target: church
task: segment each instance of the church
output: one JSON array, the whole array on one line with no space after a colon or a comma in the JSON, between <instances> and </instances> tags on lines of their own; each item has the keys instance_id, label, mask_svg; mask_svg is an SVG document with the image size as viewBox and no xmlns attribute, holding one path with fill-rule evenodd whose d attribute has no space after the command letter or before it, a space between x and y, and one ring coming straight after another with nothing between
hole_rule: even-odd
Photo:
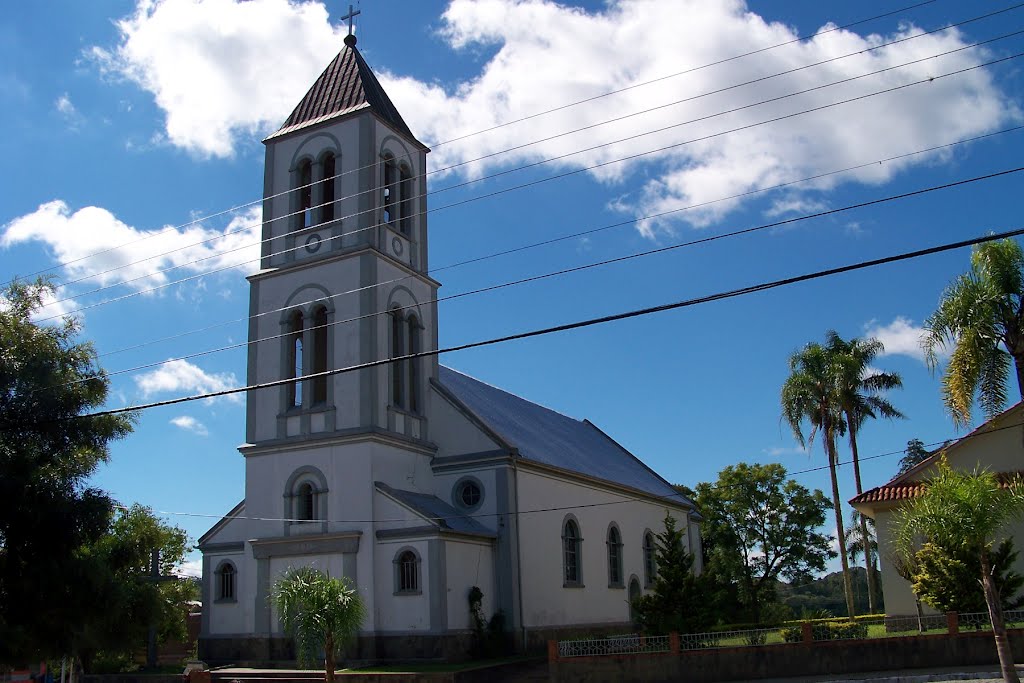
<instances>
[{"instance_id":1,"label":"church","mask_svg":"<svg viewBox=\"0 0 1024 683\"><path fill-rule=\"evenodd\" d=\"M199 655L208 664L289 660L289 643L268 598L274 582L288 568L308 565L352 582L368 609L354 656L360 659L459 658L466 654L472 627L468 595L475 586L481 591L484 618L500 613L519 650L538 648L546 639L578 633L622 632L631 630L630 600L648 591L656 574L655 538L667 513L675 519L700 567L700 516L693 503L597 426L553 411L441 364L429 352L438 349L438 282L430 277L425 147L414 135L362 57L350 32L341 50L277 131L266 138L261 264L250 278L247 384L275 383L247 394L244 499L198 540L203 557L202 620Z\"/></svg>"}]
</instances>

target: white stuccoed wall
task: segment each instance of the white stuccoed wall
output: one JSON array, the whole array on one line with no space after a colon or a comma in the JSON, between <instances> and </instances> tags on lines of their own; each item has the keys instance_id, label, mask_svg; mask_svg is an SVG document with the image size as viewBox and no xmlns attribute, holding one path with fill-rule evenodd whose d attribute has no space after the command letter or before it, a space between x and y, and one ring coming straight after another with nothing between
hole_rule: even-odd
<instances>
[{"instance_id":1,"label":"white stuccoed wall","mask_svg":"<svg viewBox=\"0 0 1024 683\"><path fill-rule=\"evenodd\" d=\"M472 628L469 612L468 594L473 586L479 587L483 594L482 611L485 619L489 619L493 613L495 596L493 556L492 546L488 543L479 543L448 541L446 549L448 628L452 630L463 630ZM507 624L509 615L505 615Z\"/></svg>"}]
</instances>

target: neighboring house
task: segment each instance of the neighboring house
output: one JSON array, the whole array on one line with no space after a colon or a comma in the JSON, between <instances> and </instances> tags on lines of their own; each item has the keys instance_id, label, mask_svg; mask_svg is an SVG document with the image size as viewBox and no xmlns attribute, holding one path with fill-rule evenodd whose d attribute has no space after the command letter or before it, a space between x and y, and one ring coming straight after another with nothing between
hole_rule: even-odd
<instances>
[{"instance_id":1,"label":"neighboring house","mask_svg":"<svg viewBox=\"0 0 1024 683\"><path fill-rule=\"evenodd\" d=\"M1024 403L1019 403L937 452L906 473L879 487L864 492L849 501L857 510L875 520L886 613L890 615L908 615L916 613L915 599L908 581L899 576L893 565L893 527L896 510L921 492L922 486L935 472L938 460L945 454L951 467L957 470L972 472L978 469L983 469L999 474L1014 475L1024 470ZM1024 521L1013 526L1010 531L1017 549L1024 550ZM1024 573L1024 556L1017 561L1016 571Z\"/></svg>"},{"instance_id":2,"label":"neighboring house","mask_svg":"<svg viewBox=\"0 0 1024 683\"><path fill-rule=\"evenodd\" d=\"M275 580L289 567L308 565L353 580L367 607L357 655L362 658L458 656L464 652L471 625L468 596L473 585L482 589L485 618L500 610L520 645L534 645L559 632L629 629L630 599L642 593L655 576L654 538L669 513L684 531L691 551L700 559L699 516L691 502L591 422L575 420L438 364L436 356L392 362L250 391L247 396L245 498L201 538L204 586L200 658L210 662L288 659L287 643L267 596ZM255 385L437 349L437 282L428 275L428 233L425 194L426 147L416 139L349 38L282 127L266 139L261 270L250 277L248 384Z\"/></svg>"}]
</instances>

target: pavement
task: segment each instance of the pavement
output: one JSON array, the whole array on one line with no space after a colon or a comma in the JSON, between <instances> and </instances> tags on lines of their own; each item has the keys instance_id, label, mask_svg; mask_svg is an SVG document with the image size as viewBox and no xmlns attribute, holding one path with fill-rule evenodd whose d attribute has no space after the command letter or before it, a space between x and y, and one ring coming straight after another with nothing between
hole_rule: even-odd
<instances>
[{"instance_id":1,"label":"pavement","mask_svg":"<svg viewBox=\"0 0 1024 683\"><path fill-rule=\"evenodd\" d=\"M832 676L816 676L770 679L761 679L756 683L936 683L948 681L974 681L978 683L1003 683L1003 678L998 666L989 665L978 667L955 667L898 671L881 671L858 673L849 673ZM1024 665L1017 665L1018 674L1024 681Z\"/></svg>"}]
</instances>

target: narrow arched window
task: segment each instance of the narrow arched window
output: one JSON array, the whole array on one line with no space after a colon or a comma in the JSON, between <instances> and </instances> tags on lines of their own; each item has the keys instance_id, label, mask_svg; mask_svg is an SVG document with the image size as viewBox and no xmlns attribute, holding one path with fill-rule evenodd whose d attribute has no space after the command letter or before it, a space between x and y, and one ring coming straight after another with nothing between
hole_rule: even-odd
<instances>
[{"instance_id":1,"label":"narrow arched window","mask_svg":"<svg viewBox=\"0 0 1024 683\"><path fill-rule=\"evenodd\" d=\"M399 191L398 178L398 170L392 158L386 158L384 165L383 208L383 218L385 223L392 224L398 218L397 213L397 204Z\"/></svg>"},{"instance_id":2,"label":"narrow arched window","mask_svg":"<svg viewBox=\"0 0 1024 683\"><path fill-rule=\"evenodd\" d=\"M298 503L297 507L298 519L305 521L316 520L315 506L316 494L311 483L306 482L300 485L297 492Z\"/></svg>"},{"instance_id":3,"label":"narrow arched window","mask_svg":"<svg viewBox=\"0 0 1024 683\"><path fill-rule=\"evenodd\" d=\"M297 181L298 205L297 209L300 220L298 220L300 227L308 227L313 224L312 213L312 165L309 160L305 160L298 166Z\"/></svg>"},{"instance_id":4,"label":"narrow arched window","mask_svg":"<svg viewBox=\"0 0 1024 683\"><path fill-rule=\"evenodd\" d=\"M394 309L391 313L391 358L398 358L405 355L403 339L402 318L398 309ZM404 382L403 371L405 365L404 361L396 361L391 364L392 386L392 404L397 407L405 407L405 399L403 389Z\"/></svg>"},{"instance_id":5,"label":"narrow arched window","mask_svg":"<svg viewBox=\"0 0 1024 683\"><path fill-rule=\"evenodd\" d=\"M326 223L334 220L335 214L335 206L334 206L335 194L336 157L333 154L329 153L323 158L322 165L322 174L320 198L321 205L320 214L322 223Z\"/></svg>"},{"instance_id":6,"label":"narrow arched window","mask_svg":"<svg viewBox=\"0 0 1024 683\"><path fill-rule=\"evenodd\" d=\"M236 571L234 565L229 562L223 562L216 572L217 600L232 601L236 599Z\"/></svg>"},{"instance_id":7,"label":"narrow arched window","mask_svg":"<svg viewBox=\"0 0 1024 683\"><path fill-rule=\"evenodd\" d=\"M563 529L563 553L564 575L564 586L581 585L580 557L581 551L581 541L579 529L575 521L571 519L565 522Z\"/></svg>"},{"instance_id":8,"label":"narrow arched window","mask_svg":"<svg viewBox=\"0 0 1024 683\"><path fill-rule=\"evenodd\" d=\"M400 168L399 192L401 204L399 210L400 218L399 223L401 232L408 236L411 230L413 211L413 185L411 176L409 170L404 166Z\"/></svg>"},{"instance_id":9,"label":"narrow arched window","mask_svg":"<svg viewBox=\"0 0 1024 683\"><path fill-rule=\"evenodd\" d=\"M620 587L623 585L622 548L621 536L617 527L611 526L608 532L607 547L608 545L608 566L609 586Z\"/></svg>"},{"instance_id":10,"label":"narrow arched window","mask_svg":"<svg viewBox=\"0 0 1024 683\"><path fill-rule=\"evenodd\" d=\"M395 562L396 566L396 593L416 593L420 592L419 570L419 558L411 549L400 552Z\"/></svg>"},{"instance_id":11,"label":"narrow arched window","mask_svg":"<svg viewBox=\"0 0 1024 683\"><path fill-rule=\"evenodd\" d=\"M649 586L653 584L656 577L657 571L655 556L655 541L652 533L649 531L645 533L643 541L643 560L645 585Z\"/></svg>"},{"instance_id":12,"label":"narrow arched window","mask_svg":"<svg viewBox=\"0 0 1024 683\"><path fill-rule=\"evenodd\" d=\"M412 357L406 361L408 372L408 407L411 412L420 413L420 388L419 384L420 366L420 358ZM408 337L409 343L408 354L413 355L419 353L421 349L420 336L420 325L415 316L409 316L408 321Z\"/></svg>"},{"instance_id":13,"label":"narrow arched window","mask_svg":"<svg viewBox=\"0 0 1024 683\"><path fill-rule=\"evenodd\" d=\"M313 339L312 362L311 370L313 374L322 373L328 369L328 321L327 310L323 307L318 307L313 315ZM312 379L312 400L314 404L322 404L327 402L327 392L328 376L319 376Z\"/></svg>"},{"instance_id":14,"label":"narrow arched window","mask_svg":"<svg viewBox=\"0 0 1024 683\"><path fill-rule=\"evenodd\" d=\"M303 332L304 320L301 312L295 311L290 317L288 334L286 338L288 346L287 370L289 378L300 378L303 374ZM302 381L298 380L288 385L288 406L293 407L302 406Z\"/></svg>"}]
</instances>

